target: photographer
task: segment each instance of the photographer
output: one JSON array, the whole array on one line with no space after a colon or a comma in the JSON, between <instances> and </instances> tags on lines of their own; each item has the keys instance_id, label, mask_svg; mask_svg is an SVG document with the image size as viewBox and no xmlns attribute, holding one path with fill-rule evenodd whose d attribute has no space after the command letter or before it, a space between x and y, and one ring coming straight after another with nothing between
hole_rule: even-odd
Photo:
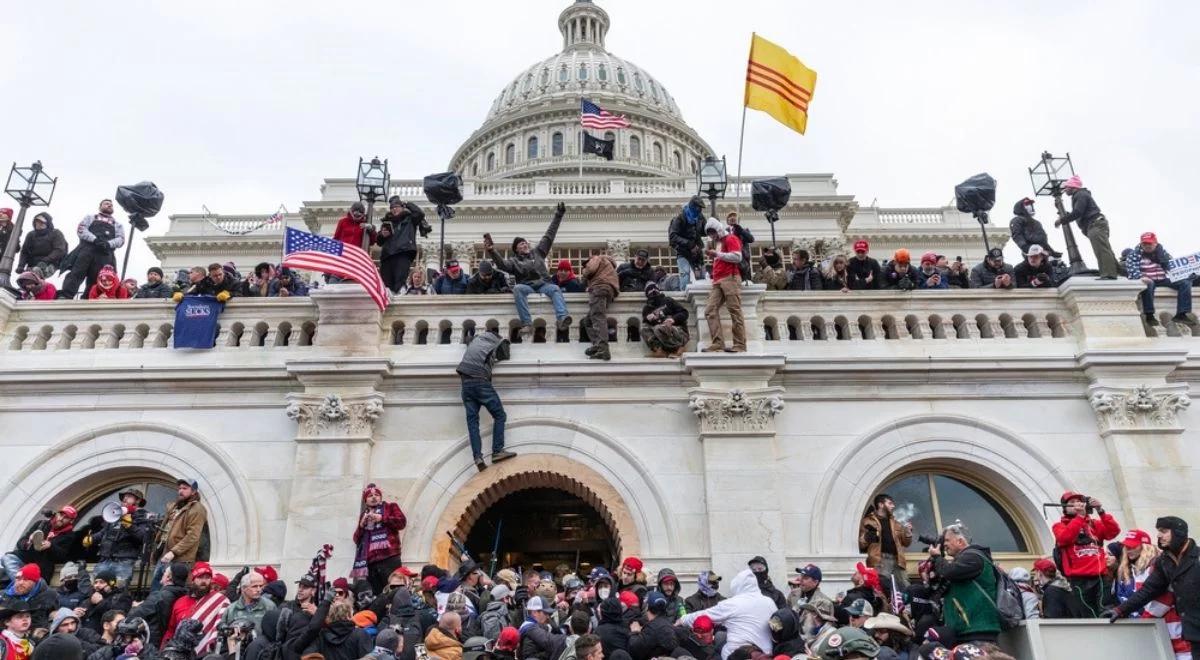
<instances>
[{"instance_id":1,"label":"photographer","mask_svg":"<svg viewBox=\"0 0 1200 660\"><path fill-rule=\"evenodd\" d=\"M960 524L948 526L943 532L941 544L930 545L929 551L934 570L945 583L942 611L945 625L954 632L959 642L984 641L995 642L1001 630L999 613L995 604L998 594L996 572L989 548L973 544L965 527Z\"/></svg>"},{"instance_id":2,"label":"photographer","mask_svg":"<svg viewBox=\"0 0 1200 660\"><path fill-rule=\"evenodd\" d=\"M1003 253L1000 248L991 248L983 261L975 266L970 272L970 288L979 288L1012 289L1015 285L1015 273L1013 267L1004 263Z\"/></svg>"},{"instance_id":3,"label":"photographer","mask_svg":"<svg viewBox=\"0 0 1200 660\"><path fill-rule=\"evenodd\" d=\"M679 290L686 290L692 279L704 279L704 245L706 218L704 213L705 203L700 196L696 194L670 222L668 234L669 242L676 252L679 277Z\"/></svg>"},{"instance_id":4,"label":"photographer","mask_svg":"<svg viewBox=\"0 0 1200 660\"><path fill-rule=\"evenodd\" d=\"M871 511L864 516L860 524L859 537L859 551L867 554L866 565L879 571L881 578L886 579L890 576L894 577L898 586L902 588L908 585L908 581L904 551L912 543L913 537L911 524L898 522L894 516L895 502L889 495L882 493L874 498Z\"/></svg>"},{"instance_id":5,"label":"photographer","mask_svg":"<svg viewBox=\"0 0 1200 660\"><path fill-rule=\"evenodd\" d=\"M217 631L218 644L217 651L206 656L204 660L238 660L244 657L243 652L254 642L256 635L255 631L256 625L253 621L246 619L239 619L232 622L224 622L218 626Z\"/></svg>"},{"instance_id":6,"label":"photographer","mask_svg":"<svg viewBox=\"0 0 1200 660\"><path fill-rule=\"evenodd\" d=\"M409 273L417 254L417 233L423 238L433 231L425 219L425 212L413 202L404 203L398 196L392 196L389 200L389 211L383 219L375 242L382 247L380 266L380 273L385 285L394 293L399 293L407 281Z\"/></svg>"},{"instance_id":7,"label":"photographer","mask_svg":"<svg viewBox=\"0 0 1200 660\"><path fill-rule=\"evenodd\" d=\"M1102 576L1106 570L1104 542L1116 538L1120 532L1120 528L1114 518L1104 510L1100 501L1075 492L1067 491L1059 498L1064 511L1061 520L1052 526L1056 544L1056 560L1071 586L1072 597L1069 608L1071 618L1095 618L1100 616L1103 609L1101 602L1104 591ZM1097 517L1090 516L1094 510Z\"/></svg>"},{"instance_id":8,"label":"photographer","mask_svg":"<svg viewBox=\"0 0 1200 660\"><path fill-rule=\"evenodd\" d=\"M776 247L771 246L763 248L759 265L759 270L753 276L753 282L767 285L767 290L785 290L788 286L788 274L783 266L782 259Z\"/></svg>"},{"instance_id":9,"label":"photographer","mask_svg":"<svg viewBox=\"0 0 1200 660\"><path fill-rule=\"evenodd\" d=\"M1037 244L1031 246L1025 260L1013 269L1016 288L1045 288L1054 286L1053 269L1046 257L1044 249Z\"/></svg>"}]
</instances>

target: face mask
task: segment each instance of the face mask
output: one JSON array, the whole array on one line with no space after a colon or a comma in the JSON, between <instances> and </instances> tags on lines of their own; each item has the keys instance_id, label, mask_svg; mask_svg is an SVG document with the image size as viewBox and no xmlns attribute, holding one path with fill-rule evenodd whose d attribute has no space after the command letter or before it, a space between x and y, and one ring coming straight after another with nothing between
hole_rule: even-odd
<instances>
[{"instance_id":1,"label":"face mask","mask_svg":"<svg viewBox=\"0 0 1200 660\"><path fill-rule=\"evenodd\" d=\"M601 588L596 591L602 601L608 598L612 590L608 588Z\"/></svg>"},{"instance_id":2,"label":"face mask","mask_svg":"<svg viewBox=\"0 0 1200 660\"><path fill-rule=\"evenodd\" d=\"M1035 215L1035 211L1034 207L1030 205L1028 205L1024 206L1024 208L1027 213L1030 217L1034 217Z\"/></svg>"}]
</instances>

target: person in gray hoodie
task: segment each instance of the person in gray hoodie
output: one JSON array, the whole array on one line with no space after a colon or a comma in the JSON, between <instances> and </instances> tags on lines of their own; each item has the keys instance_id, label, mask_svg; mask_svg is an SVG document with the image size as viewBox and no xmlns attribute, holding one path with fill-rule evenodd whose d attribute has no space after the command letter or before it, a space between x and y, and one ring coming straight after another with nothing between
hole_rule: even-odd
<instances>
[{"instance_id":1,"label":"person in gray hoodie","mask_svg":"<svg viewBox=\"0 0 1200 660\"><path fill-rule=\"evenodd\" d=\"M506 258L496 251L490 234L483 235L485 252L498 268L512 276L514 297L521 324L521 334L526 337L532 336L532 321L527 299L533 293L540 293L550 298L555 311L558 330L567 330L573 321L568 314L562 290L552 279L545 262L550 254L558 230L566 211L565 203L560 202L544 235L535 247L522 237L514 238L511 245L512 255Z\"/></svg>"},{"instance_id":2,"label":"person in gray hoodie","mask_svg":"<svg viewBox=\"0 0 1200 660\"><path fill-rule=\"evenodd\" d=\"M669 568L663 568L657 574L657 589L663 596L666 602L664 616L669 619L672 625L681 617L688 613L682 596L679 581L674 571Z\"/></svg>"},{"instance_id":3,"label":"person in gray hoodie","mask_svg":"<svg viewBox=\"0 0 1200 660\"><path fill-rule=\"evenodd\" d=\"M504 450L504 428L506 416L502 403L491 382L493 365L497 362L509 359L509 340L501 338L496 331L490 330L476 335L468 345L456 370L461 379L461 397L465 409L467 427L474 463L481 472L488 467L484 460L479 429L479 408L486 408L493 418L492 448L492 463L514 458L515 453Z\"/></svg>"}]
</instances>

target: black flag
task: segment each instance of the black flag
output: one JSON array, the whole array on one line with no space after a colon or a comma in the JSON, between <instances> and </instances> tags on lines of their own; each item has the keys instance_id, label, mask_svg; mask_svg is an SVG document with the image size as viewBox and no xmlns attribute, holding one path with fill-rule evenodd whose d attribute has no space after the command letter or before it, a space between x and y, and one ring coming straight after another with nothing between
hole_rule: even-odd
<instances>
[{"instance_id":1,"label":"black flag","mask_svg":"<svg viewBox=\"0 0 1200 660\"><path fill-rule=\"evenodd\" d=\"M596 138L585 132L584 135L584 152L593 154L604 158L609 161L613 160L614 152L615 140L605 140Z\"/></svg>"}]
</instances>

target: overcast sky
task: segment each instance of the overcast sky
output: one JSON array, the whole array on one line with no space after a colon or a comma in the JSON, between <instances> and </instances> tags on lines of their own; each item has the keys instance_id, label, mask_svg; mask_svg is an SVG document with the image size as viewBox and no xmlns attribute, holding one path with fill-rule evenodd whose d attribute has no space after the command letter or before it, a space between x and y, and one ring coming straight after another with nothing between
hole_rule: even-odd
<instances>
[{"instance_id":1,"label":"overcast sky","mask_svg":"<svg viewBox=\"0 0 1200 660\"><path fill-rule=\"evenodd\" d=\"M1193 212L1200 171L1197 108L1200 104L1200 2L799 2L795 0L683 1L597 0L612 18L607 48L647 69L671 91L689 124L732 162L736 159L745 60L752 30L784 46L820 73L806 136L795 135L762 113L749 113L744 173L834 172L842 193L885 206L934 206L949 202L954 184L981 170L1000 180L997 221L1007 223L1012 202L1031 192L1026 170L1044 150L1068 152L1111 223L1117 253L1149 228L1178 256L1200 249ZM150 233L165 232L168 213L199 212L270 214L282 202L292 211L316 197L323 177L352 176L359 155L389 157L396 178L416 177L445 168L454 150L482 121L496 94L521 70L562 47L555 19L568 0L417 2L93 2L7 2L0 31L5 56L0 71L0 162L41 160L60 183L51 211L65 229L121 184L152 179L166 192L166 205ZM138 237L134 275L153 261ZM1041 205L1041 218L1052 219L1052 208Z\"/></svg>"}]
</instances>

